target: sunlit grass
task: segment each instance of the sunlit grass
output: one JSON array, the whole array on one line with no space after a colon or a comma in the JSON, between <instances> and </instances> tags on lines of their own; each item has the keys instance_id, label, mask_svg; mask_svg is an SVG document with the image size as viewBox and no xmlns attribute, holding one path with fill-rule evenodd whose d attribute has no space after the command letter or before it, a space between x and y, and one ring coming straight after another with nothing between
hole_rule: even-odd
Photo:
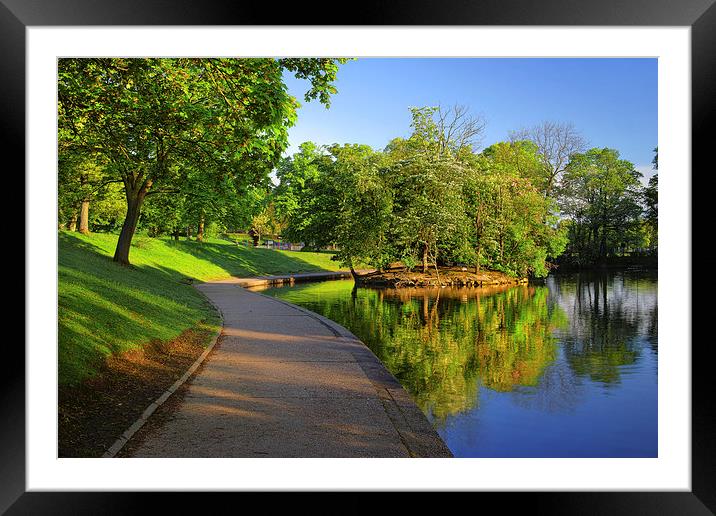
<instances>
[{"instance_id":1,"label":"sunlit grass","mask_svg":"<svg viewBox=\"0 0 716 516\"><path fill-rule=\"evenodd\" d=\"M77 233L59 232L58 290L59 384L74 384L95 374L102 362L108 355L141 347L154 339L167 340L174 338L187 329L206 325L217 327L219 320L214 308L187 281L203 281L236 275L244 276L337 270L339 265L327 253L310 253L248 248L218 239L210 239L203 243L136 236L130 254L131 267L120 266L111 261L118 236L109 234L94 234L85 237Z\"/></svg>"}]
</instances>

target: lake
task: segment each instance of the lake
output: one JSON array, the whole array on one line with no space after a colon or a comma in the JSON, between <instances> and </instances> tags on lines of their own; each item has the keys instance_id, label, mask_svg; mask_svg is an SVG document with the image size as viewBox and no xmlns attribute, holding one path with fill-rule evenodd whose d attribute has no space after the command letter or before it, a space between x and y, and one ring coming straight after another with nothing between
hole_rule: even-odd
<instances>
[{"instance_id":1,"label":"lake","mask_svg":"<svg viewBox=\"0 0 716 516\"><path fill-rule=\"evenodd\" d=\"M337 280L265 289L261 292L304 307L342 324L368 345L411 395L456 457L656 457L658 452L657 404L658 354L657 315L657 271L615 271L552 275L524 286L472 288L394 289L353 288L353 280Z\"/></svg>"}]
</instances>

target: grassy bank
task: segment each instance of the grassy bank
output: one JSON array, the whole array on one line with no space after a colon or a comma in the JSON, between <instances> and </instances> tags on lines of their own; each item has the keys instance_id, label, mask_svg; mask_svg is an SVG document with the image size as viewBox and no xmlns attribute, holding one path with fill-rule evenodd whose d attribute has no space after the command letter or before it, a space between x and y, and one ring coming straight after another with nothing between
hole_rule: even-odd
<instances>
[{"instance_id":1,"label":"grassy bank","mask_svg":"<svg viewBox=\"0 0 716 516\"><path fill-rule=\"evenodd\" d=\"M201 330L216 328L219 320L215 311L191 285L191 281L203 281L236 275L243 276L337 270L339 265L324 253L309 253L246 248L218 239L210 239L203 243L136 236L130 253L131 267L122 267L111 261L117 239L116 235L102 234L83 236L77 233L59 232L58 262L59 385L74 385L93 376L110 356L124 352L139 349L151 342L172 340L186 330L194 328Z\"/></svg>"}]
</instances>

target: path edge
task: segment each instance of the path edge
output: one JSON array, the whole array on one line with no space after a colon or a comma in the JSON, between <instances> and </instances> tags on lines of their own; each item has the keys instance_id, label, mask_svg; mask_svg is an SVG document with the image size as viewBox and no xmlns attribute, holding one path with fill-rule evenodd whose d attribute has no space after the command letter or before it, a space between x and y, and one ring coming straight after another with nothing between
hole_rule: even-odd
<instances>
[{"instance_id":1,"label":"path edge","mask_svg":"<svg viewBox=\"0 0 716 516\"><path fill-rule=\"evenodd\" d=\"M353 354L356 361L375 388L385 411L398 433L403 444L410 454L411 458L420 458L430 460L437 460L454 457L448 446L394 375L387 368L383 363L364 342L344 326L322 315L279 298L273 297L237 284L237 288L243 288L249 292L263 296L310 316L332 331L336 337L345 342L358 345L361 351Z\"/></svg>"},{"instance_id":2,"label":"path edge","mask_svg":"<svg viewBox=\"0 0 716 516\"><path fill-rule=\"evenodd\" d=\"M186 370L184 374L162 393L157 399L147 406L138 419L122 433L120 437L113 443L100 458L115 458L117 454L136 433L148 420L155 411L169 399L172 394L187 381L205 360L214 347L223 333L224 327L224 315L220 308L207 296L199 289L192 285L217 312L220 319L220 326L209 344L191 366Z\"/></svg>"},{"instance_id":3,"label":"path edge","mask_svg":"<svg viewBox=\"0 0 716 516\"><path fill-rule=\"evenodd\" d=\"M351 271L342 270L336 271L321 271L305 273L294 273L278 275L270 275L250 277L243 277L232 276L232 279L235 284L243 288L248 288L265 286L270 287L286 285L292 285L296 283L340 279L348 279L352 277ZM206 283L212 283L211 280Z\"/></svg>"}]
</instances>

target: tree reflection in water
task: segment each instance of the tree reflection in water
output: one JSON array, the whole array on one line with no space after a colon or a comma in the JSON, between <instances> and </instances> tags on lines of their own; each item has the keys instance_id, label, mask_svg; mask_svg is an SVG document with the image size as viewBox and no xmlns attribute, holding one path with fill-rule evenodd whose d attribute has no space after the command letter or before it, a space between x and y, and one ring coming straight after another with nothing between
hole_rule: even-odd
<instances>
[{"instance_id":1,"label":"tree reflection in water","mask_svg":"<svg viewBox=\"0 0 716 516\"><path fill-rule=\"evenodd\" d=\"M479 389L512 393L515 404L545 412L569 411L579 402L582 382L586 379L606 386L619 384L622 368L638 361L643 339L656 350L656 275L593 274L554 275L538 285L474 288L390 289L353 288L352 281L333 281L270 289L266 293L306 307L345 326L367 344L412 395L419 406L439 428L449 417L479 408Z\"/></svg>"},{"instance_id":2,"label":"tree reflection in water","mask_svg":"<svg viewBox=\"0 0 716 516\"><path fill-rule=\"evenodd\" d=\"M582 273L577 275L551 277L547 281L548 289L560 292L558 303L568 314L569 326L556 334L562 342L566 358L576 375L584 376L607 385L619 384L622 366L634 364L640 355L645 340L655 353L658 347L657 333L657 321L658 313L656 276L639 272L630 274Z\"/></svg>"}]
</instances>

